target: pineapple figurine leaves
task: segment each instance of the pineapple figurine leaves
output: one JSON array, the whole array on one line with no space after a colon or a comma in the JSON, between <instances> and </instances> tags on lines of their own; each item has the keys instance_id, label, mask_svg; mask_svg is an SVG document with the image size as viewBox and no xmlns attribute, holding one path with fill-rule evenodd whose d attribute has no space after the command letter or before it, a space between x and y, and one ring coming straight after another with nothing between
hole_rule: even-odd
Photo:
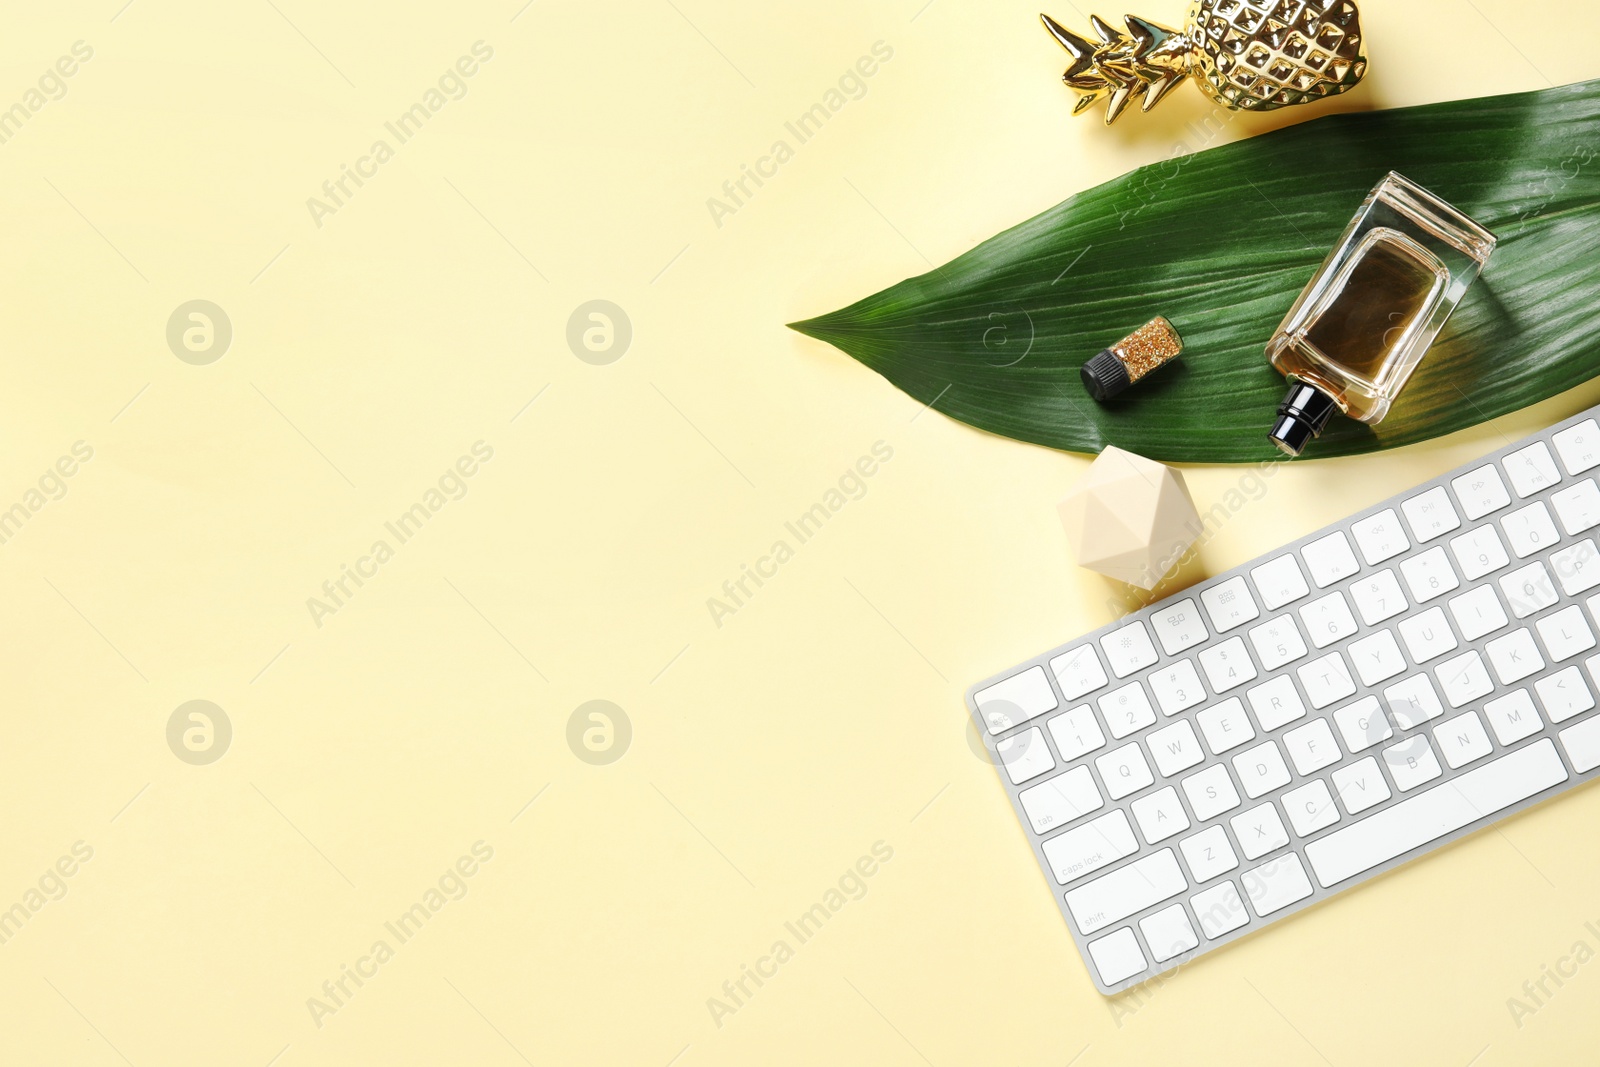
<instances>
[{"instance_id":1,"label":"pineapple figurine leaves","mask_svg":"<svg viewBox=\"0 0 1600 1067\"><path fill-rule=\"evenodd\" d=\"M1134 15L1125 15L1126 33L1092 16L1093 42L1041 14L1044 26L1073 59L1062 80L1081 95L1073 112L1079 115L1104 98L1108 101L1106 123L1114 122L1137 96L1147 112L1183 79L1192 76L1211 99L1230 109L1267 111L1337 95L1357 85L1367 71L1356 0L1194 0L1185 29L1179 31Z\"/></svg>"}]
</instances>

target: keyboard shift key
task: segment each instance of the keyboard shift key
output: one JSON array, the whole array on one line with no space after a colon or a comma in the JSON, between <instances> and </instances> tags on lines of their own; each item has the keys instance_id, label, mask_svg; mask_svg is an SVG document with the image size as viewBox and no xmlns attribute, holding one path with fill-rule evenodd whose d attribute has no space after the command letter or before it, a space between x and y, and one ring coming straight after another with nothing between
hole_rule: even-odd
<instances>
[{"instance_id":1,"label":"keyboard shift key","mask_svg":"<svg viewBox=\"0 0 1600 1067\"><path fill-rule=\"evenodd\" d=\"M1181 893L1188 887L1173 850L1167 848L1103 876L1065 894L1064 900L1081 934L1086 935L1095 933Z\"/></svg>"}]
</instances>

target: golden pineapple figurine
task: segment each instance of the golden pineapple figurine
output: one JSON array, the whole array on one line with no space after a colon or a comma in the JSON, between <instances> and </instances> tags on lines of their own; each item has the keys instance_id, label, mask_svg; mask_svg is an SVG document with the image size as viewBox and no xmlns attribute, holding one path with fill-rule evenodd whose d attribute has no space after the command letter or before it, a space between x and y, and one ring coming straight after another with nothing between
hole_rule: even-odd
<instances>
[{"instance_id":1,"label":"golden pineapple figurine","mask_svg":"<svg viewBox=\"0 0 1600 1067\"><path fill-rule=\"evenodd\" d=\"M1041 13L1045 27L1074 60L1062 80L1080 95L1073 114L1083 113L1101 99L1108 99L1107 125L1118 119L1136 95L1143 95L1143 110L1148 111L1181 81L1192 75L1211 99L1233 110L1267 111L1338 95L1356 86L1367 70L1356 0L1193 0L1185 30L1178 31L1133 15L1125 16L1126 34L1093 15L1090 20L1099 42L1089 41Z\"/></svg>"}]
</instances>

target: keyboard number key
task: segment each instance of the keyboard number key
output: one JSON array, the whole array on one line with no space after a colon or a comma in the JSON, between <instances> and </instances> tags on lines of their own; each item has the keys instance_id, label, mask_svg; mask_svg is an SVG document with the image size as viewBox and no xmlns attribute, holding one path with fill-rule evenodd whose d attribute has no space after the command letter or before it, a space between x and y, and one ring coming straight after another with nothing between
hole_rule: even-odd
<instances>
[{"instance_id":1,"label":"keyboard number key","mask_svg":"<svg viewBox=\"0 0 1600 1067\"><path fill-rule=\"evenodd\" d=\"M1387 569L1355 582L1350 587L1350 594L1364 623L1370 626L1383 622L1404 612L1409 606L1401 590L1399 582L1393 570Z\"/></svg>"},{"instance_id":2,"label":"keyboard number key","mask_svg":"<svg viewBox=\"0 0 1600 1067\"><path fill-rule=\"evenodd\" d=\"M1343 594L1335 591L1300 608L1299 612L1310 640L1318 648L1323 648L1355 633L1358 626Z\"/></svg>"},{"instance_id":3,"label":"keyboard number key","mask_svg":"<svg viewBox=\"0 0 1600 1067\"><path fill-rule=\"evenodd\" d=\"M1400 562L1400 567L1413 601L1419 605L1453 591L1459 587L1460 581L1451 567L1444 548L1436 547Z\"/></svg>"},{"instance_id":4,"label":"keyboard number key","mask_svg":"<svg viewBox=\"0 0 1600 1067\"><path fill-rule=\"evenodd\" d=\"M1199 654L1200 661L1212 690L1219 695L1251 681L1257 676L1257 671L1241 638L1235 637L1222 643L1203 650Z\"/></svg>"},{"instance_id":5,"label":"keyboard number key","mask_svg":"<svg viewBox=\"0 0 1600 1067\"><path fill-rule=\"evenodd\" d=\"M1250 630L1249 637L1263 668L1270 672L1306 655L1308 650L1290 615L1282 615Z\"/></svg>"},{"instance_id":6,"label":"keyboard number key","mask_svg":"<svg viewBox=\"0 0 1600 1067\"><path fill-rule=\"evenodd\" d=\"M1501 520L1512 550L1518 558L1525 558L1555 544L1559 537L1548 510L1543 502L1537 502L1507 515Z\"/></svg>"},{"instance_id":7,"label":"keyboard number key","mask_svg":"<svg viewBox=\"0 0 1600 1067\"><path fill-rule=\"evenodd\" d=\"M1047 725L1063 760L1074 760L1105 745L1105 738L1091 708L1087 705L1080 705L1061 715L1048 720Z\"/></svg>"},{"instance_id":8,"label":"keyboard number key","mask_svg":"<svg viewBox=\"0 0 1600 1067\"><path fill-rule=\"evenodd\" d=\"M1119 739L1155 723L1156 715L1142 686L1136 681L1098 698L1098 704L1102 715L1113 737Z\"/></svg>"},{"instance_id":9,"label":"keyboard number key","mask_svg":"<svg viewBox=\"0 0 1600 1067\"><path fill-rule=\"evenodd\" d=\"M1410 544L1393 509L1386 510L1357 522L1350 528L1363 557L1368 565L1376 565L1400 554L1409 548Z\"/></svg>"},{"instance_id":10,"label":"keyboard number key","mask_svg":"<svg viewBox=\"0 0 1600 1067\"><path fill-rule=\"evenodd\" d=\"M1206 695L1193 661L1185 659L1150 675L1148 680L1150 687L1163 714L1170 717L1204 702Z\"/></svg>"},{"instance_id":11,"label":"keyboard number key","mask_svg":"<svg viewBox=\"0 0 1600 1067\"><path fill-rule=\"evenodd\" d=\"M1485 525L1451 540L1450 547L1462 572L1469 581L1474 581L1508 564L1510 559L1493 525Z\"/></svg>"}]
</instances>

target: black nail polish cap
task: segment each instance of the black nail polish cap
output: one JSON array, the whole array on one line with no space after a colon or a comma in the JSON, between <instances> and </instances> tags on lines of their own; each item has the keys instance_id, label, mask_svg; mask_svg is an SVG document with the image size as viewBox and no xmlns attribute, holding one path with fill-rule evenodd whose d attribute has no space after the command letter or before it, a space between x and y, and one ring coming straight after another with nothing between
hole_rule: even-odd
<instances>
[{"instance_id":1,"label":"black nail polish cap","mask_svg":"<svg viewBox=\"0 0 1600 1067\"><path fill-rule=\"evenodd\" d=\"M1335 413L1339 410L1336 402L1327 394L1305 383L1294 382L1277 410L1277 420L1268 437L1283 453L1298 458L1311 440L1320 436Z\"/></svg>"},{"instance_id":2,"label":"black nail polish cap","mask_svg":"<svg viewBox=\"0 0 1600 1067\"><path fill-rule=\"evenodd\" d=\"M1095 401L1103 402L1119 394L1132 384L1126 366L1109 350L1103 350L1081 367L1081 374L1086 390Z\"/></svg>"}]
</instances>

